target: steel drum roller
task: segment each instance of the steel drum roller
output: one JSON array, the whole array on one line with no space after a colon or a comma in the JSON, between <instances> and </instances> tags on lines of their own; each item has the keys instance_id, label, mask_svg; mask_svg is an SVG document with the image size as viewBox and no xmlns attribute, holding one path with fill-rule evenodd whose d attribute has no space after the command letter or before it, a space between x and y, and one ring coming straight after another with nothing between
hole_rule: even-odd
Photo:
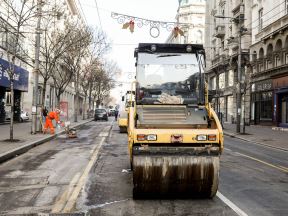
<instances>
[{"instance_id":1,"label":"steel drum roller","mask_svg":"<svg viewBox=\"0 0 288 216\"><path fill-rule=\"evenodd\" d=\"M157 155L157 153L145 155L146 154L133 155L133 184L134 182L133 194L135 198L143 196L161 196L170 195L182 197L214 197L218 189L219 167L219 155L204 155L207 153L203 153L199 155L177 155L177 153L170 155L165 152Z\"/></svg>"}]
</instances>

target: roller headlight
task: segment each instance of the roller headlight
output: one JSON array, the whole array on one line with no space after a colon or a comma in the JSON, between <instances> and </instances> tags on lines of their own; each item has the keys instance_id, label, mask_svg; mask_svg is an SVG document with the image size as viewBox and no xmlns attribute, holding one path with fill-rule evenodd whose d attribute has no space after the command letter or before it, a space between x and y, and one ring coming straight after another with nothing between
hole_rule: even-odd
<instances>
[{"instance_id":1,"label":"roller headlight","mask_svg":"<svg viewBox=\"0 0 288 216\"><path fill-rule=\"evenodd\" d=\"M207 135L197 135L196 139L198 140L196 141L206 141L207 139Z\"/></svg>"},{"instance_id":2,"label":"roller headlight","mask_svg":"<svg viewBox=\"0 0 288 216\"><path fill-rule=\"evenodd\" d=\"M157 139L157 135L154 134L150 134L146 136L147 141L156 141Z\"/></svg>"}]
</instances>

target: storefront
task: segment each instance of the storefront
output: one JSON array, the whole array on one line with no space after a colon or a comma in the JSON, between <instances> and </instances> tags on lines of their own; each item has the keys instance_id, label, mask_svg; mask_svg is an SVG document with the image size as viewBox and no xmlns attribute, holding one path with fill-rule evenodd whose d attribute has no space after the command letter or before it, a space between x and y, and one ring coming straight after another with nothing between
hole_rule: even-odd
<instances>
[{"instance_id":1,"label":"storefront","mask_svg":"<svg viewBox=\"0 0 288 216\"><path fill-rule=\"evenodd\" d=\"M284 76L282 77L278 77L273 79L274 95L274 122L277 126L282 127L288 127L288 76Z\"/></svg>"},{"instance_id":2,"label":"storefront","mask_svg":"<svg viewBox=\"0 0 288 216\"><path fill-rule=\"evenodd\" d=\"M28 71L18 66L14 66L15 73L14 77L14 117L15 121L20 119L21 107L21 92L27 92L28 90L28 78L29 74ZM0 122L4 122L6 118L7 113L5 111L5 107L11 105L8 103L11 103L11 99L9 95L10 89L10 79L7 71L9 67L9 63L5 60L0 58Z\"/></svg>"},{"instance_id":3,"label":"storefront","mask_svg":"<svg viewBox=\"0 0 288 216\"><path fill-rule=\"evenodd\" d=\"M254 124L268 125L272 125L273 119L273 99L272 97L273 95L272 80L268 79L270 80L259 81L261 82L256 82L252 84L251 93L251 123Z\"/></svg>"}]
</instances>

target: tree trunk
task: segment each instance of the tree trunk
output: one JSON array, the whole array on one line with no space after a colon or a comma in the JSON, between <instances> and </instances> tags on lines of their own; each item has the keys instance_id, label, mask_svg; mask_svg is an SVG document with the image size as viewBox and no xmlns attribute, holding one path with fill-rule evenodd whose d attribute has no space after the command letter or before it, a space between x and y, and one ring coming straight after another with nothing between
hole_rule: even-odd
<instances>
[{"instance_id":1,"label":"tree trunk","mask_svg":"<svg viewBox=\"0 0 288 216\"><path fill-rule=\"evenodd\" d=\"M76 84L75 88L76 86L76 91L74 105L74 122L77 122L78 118L77 120L79 108L79 87L78 89L79 85L79 69L76 73L76 83L74 84Z\"/></svg>"},{"instance_id":2,"label":"tree trunk","mask_svg":"<svg viewBox=\"0 0 288 216\"><path fill-rule=\"evenodd\" d=\"M45 98L46 94L47 80L48 79L44 79L43 86L42 97L42 101L41 99L42 103L42 107L44 108L45 107L45 103L46 97Z\"/></svg>"},{"instance_id":3,"label":"tree trunk","mask_svg":"<svg viewBox=\"0 0 288 216\"><path fill-rule=\"evenodd\" d=\"M13 77L10 77L10 83L11 99L11 108L10 123L10 141L13 141L14 137L13 138L14 130L13 128L14 124L14 82Z\"/></svg>"},{"instance_id":4,"label":"tree trunk","mask_svg":"<svg viewBox=\"0 0 288 216\"><path fill-rule=\"evenodd\" d=\"M79 107L79 92L76 90L75 98L74 103L74 122L77 122L78 111Z\"/></svg>"},{"instance_id":5,"label":"tree trunk","mask_svg":"<svg viewBox=\"0 0 288 216\"><path fill-rule=\"evenodd\" d=\"M82 114L84 115L82 115L82 119L85 120L85 115L87 111L86 110L86 104L87 98L86 100L87 96L85 93L84 102Z\"/></svg>"},{"instance_id":6,"label":"tree trunk","mask_svg":"<svg viewBox=\"0 0 288 216\"><path fill-rule=\"evenodd\" d=\"M89 112L91 109L92 95L92 84L90 84L89 87ZM94 106L93 109L94 111Z\"/></svg>"},{"instance_id":7,"label":"tree trunk","mask_svg":"<svg viewBox=\"0 0 288 216\"><path fill-rule=\"evenodd\" d=\"M61 94L59 93L57 94L56 92L56 106L54 107L59 108L60 108L60 100Z\"/></svg>"},{"instance_id":8,"label":"tree trunk","mask_svg":"<svg viewBox=\"0 0 288 216\"><path fill-rule=\"evenodd\" d=\"M93 110L95 110L95 97L92 101L93 105L92 103Z\"/></svg>"}]
</instances>

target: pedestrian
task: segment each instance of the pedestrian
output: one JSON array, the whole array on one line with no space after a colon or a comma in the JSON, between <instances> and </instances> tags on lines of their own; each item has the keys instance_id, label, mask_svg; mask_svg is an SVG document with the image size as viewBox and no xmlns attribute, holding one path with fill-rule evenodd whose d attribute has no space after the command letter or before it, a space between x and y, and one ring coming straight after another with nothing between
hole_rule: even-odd
<instances>
[{"instance_id":1,"label":"pedestrian","mask_svg":"<svg viewBox=\"0 0 288 216\"><path fill-rule=\"evenodd\" d=\"M56 108L55 111L53 111L49 112L47 116L46 115L46 120L44 128L43 133L46 133L49 127L50 129L50 134L54 134L55 132L54 126L53 125L52 120L55 120L56 122L56 124L60 125L61 121L60 123L60 116L59 118L60 113L60 109Z\"/></svg>"},{"instance_id":2,"label":"pedestrian","mask_svg":"<svg viewBox=\"0 0 288 216\"><path fill-rule=\"evenodd\" d=\"M47 110L46 105L43 109L42 107L42 118L43 126L45 124L47 115L48 115L48 108Z\"/></svg>"},{"instance_id":3,"label":"pedestrian","mask_svg":"<svg viewBox=\"0 0 288 216\"><path fill-rule=\"evenodd\" d=\"M115 121L117 121L119 111L118 110L117 108L115 111Z\"/></svg>"}]
</instances>

